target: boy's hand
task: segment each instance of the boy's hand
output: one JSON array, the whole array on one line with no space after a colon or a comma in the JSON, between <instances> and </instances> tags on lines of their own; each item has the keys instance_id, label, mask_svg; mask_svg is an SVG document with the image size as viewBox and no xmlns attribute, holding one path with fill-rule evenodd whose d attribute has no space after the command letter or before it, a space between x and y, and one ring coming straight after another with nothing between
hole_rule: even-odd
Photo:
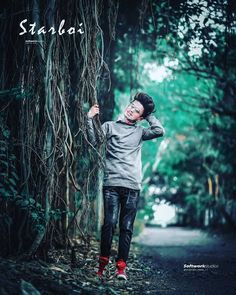
<instances>
[{"instance_id":1,"label":"boy's hand","mask_svg":"<svg viewBox=\"0 0 236 295\"><path fill-rule=\"evenodd\" d=\"M96 104L92 106L89 111L88 114L87 114L89 118L93 118L95 115L99 114L99 106L100 105Z\"/></svg>"}]
</instances>

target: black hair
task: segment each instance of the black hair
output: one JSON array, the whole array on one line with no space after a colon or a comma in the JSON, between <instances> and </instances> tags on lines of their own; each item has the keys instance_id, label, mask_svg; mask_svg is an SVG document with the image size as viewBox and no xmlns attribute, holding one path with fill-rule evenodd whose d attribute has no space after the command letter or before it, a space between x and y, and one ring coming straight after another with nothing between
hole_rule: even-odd
<instances>
[{"instance_id":1,"label":"black hair","mask_svg":"<svg viewBox=\"0 0 236 295\"><path fill-rule=\"evenodd\" d=\"M155 112L155 105L153 99L148 94L141 92L137 92L134 97L133 100L137 100L138 101L142 104L144 108L144 112L142 116L143 117L145 118L152 113Z\"/></svg>"}]
</instances>

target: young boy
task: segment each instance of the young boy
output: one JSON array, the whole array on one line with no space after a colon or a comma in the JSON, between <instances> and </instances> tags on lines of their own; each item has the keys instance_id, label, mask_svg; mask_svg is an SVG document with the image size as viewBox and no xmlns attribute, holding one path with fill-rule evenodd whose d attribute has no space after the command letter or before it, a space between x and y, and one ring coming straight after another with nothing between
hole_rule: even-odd
<instances>
[{"instance_id":1,"label":"young boy","mask_svg":"<svg viewBox=\"0 0 236 295\"><path fill-rule=\"evenodd\" d=\"M103 131L106 138L106 154L103 189L104 209L104 223L102 227L101 238L101 244L98 275L102 276L106 265L108 265L113 235L119 215L119 227L120 231L119 235L118 256L116 261L117 273L117 278L124 279L128 279L125 271L133 230L133 226L136 214L141 186L142 175L141 166L141 151L142 141L153 139L164 135L164 129L158 119L151 115L155 108L153 100L149 95L139 92L134 96L133 100L127 107L124 112L123 116L119 117L117 121L111 121L105 122L102 126ZM96 103L88 112L88 126L89 138L92 144L96 143L92 119L99 113L99 107ZM137 122L146 119L150 126L149 129L136 125Z\"/></svg>"}]
</instances>

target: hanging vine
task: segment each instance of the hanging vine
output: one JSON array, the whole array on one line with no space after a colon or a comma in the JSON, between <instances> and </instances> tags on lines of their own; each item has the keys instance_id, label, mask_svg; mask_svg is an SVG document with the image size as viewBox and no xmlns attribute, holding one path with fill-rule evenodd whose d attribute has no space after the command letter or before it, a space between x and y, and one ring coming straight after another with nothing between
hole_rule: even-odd
<instances>
[{"instance_id":1,"label":"hanging vine","mask_svg":"<svg viewBox=\"0 0 236 295\"><path fill-rule=\"evenodd\" d=\"M98 92L97 86L101 70L108 68L104 60L103 32L100 25L103 6L103 0L91 1L60 1L60 5L51 0L43 4L37 0L21 3L13 2L9 5L6 15L10 13L12 17L4 36L5 40L4 51L12 55L11 61L6 57L2 69L7 77L6 67L11 74L17 65L13 80L10 76L1 81L2 89L11 89L18 84L20 98L17 103L13 100L10 104L4 106L6 113L6 124L14 138L13 151L17 160L15 164L16 176L19 181L14 199L15 203L10 205L12 210L9 214L12 222L8 236L3 244L8 241L8 253L24 253L29 257L35 254L43 243L45 250L53 246L73 245L73 239L78 238L87 243L96 229L97 210L103 163L103 155L101 125L99 120L95 121L99 145L96 149L88 142L87 131L86 112L91 105L97 102ZM47 29L58 24L64 18L68 26L79 27L83 24L83 34L62 35L40 34L34 36L35 44L27 44L27 40L32 38L29 32L20 38L16 29L22 17L26 18L31 22L35 22L39 27L43 26ZM114 37L114 28L111 23L110 32ZM8 114L10 108L14 109L14 116ZM110 9L110 13L114 16L117 11ZM11 31L11 38L7 35L7 31ZM4 200L5 207L10 200ZM3 214L4 205L0 210Z\"/></svg>"}]
</instances>

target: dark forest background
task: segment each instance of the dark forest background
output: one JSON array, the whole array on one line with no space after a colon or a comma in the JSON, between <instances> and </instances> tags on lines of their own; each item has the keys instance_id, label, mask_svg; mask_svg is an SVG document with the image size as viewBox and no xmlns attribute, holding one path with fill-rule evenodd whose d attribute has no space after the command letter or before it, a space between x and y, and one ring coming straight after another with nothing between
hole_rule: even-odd
<instances>
[{"instance_id":1,"label":"dark forest background","mask_svg":"<svg viewBox=\"0 0 236 295\"><path fill-rule=\"evenodd\" d=\"M101 123L116 118L137 91L145 91L155 99L157 116L166 128L166 136L161 140L145 143L143 150L143 172L144 176L142 196L137 223L153 217L153 205L164 201L177 207L178 223L184 226L229 228L235 231L236 227L235 137L236 125L236 2L232 0L195 0L143 1L90 0L66 1L12 0L0 5L0 71L1 77L0 108L0 253L4 256L14 255L31 257L42 251L46 252L53 247L73 247L75 239L88 246L91 238L99 234L102 216L101 194L104 148L101 132ZM26 18L30 24L36 22L38 27L57 27L62 19L66 19L65 28L76 27L82 22L84 33L71 35L29 34L19 35L20 30L19 23ZM90 143L87 136L86 113L95 102L100 103L101 115L95 121L99 145L95 149ZM38 40L35 44L27 43L26 40Z\"/></svg>"}]
</instances>

